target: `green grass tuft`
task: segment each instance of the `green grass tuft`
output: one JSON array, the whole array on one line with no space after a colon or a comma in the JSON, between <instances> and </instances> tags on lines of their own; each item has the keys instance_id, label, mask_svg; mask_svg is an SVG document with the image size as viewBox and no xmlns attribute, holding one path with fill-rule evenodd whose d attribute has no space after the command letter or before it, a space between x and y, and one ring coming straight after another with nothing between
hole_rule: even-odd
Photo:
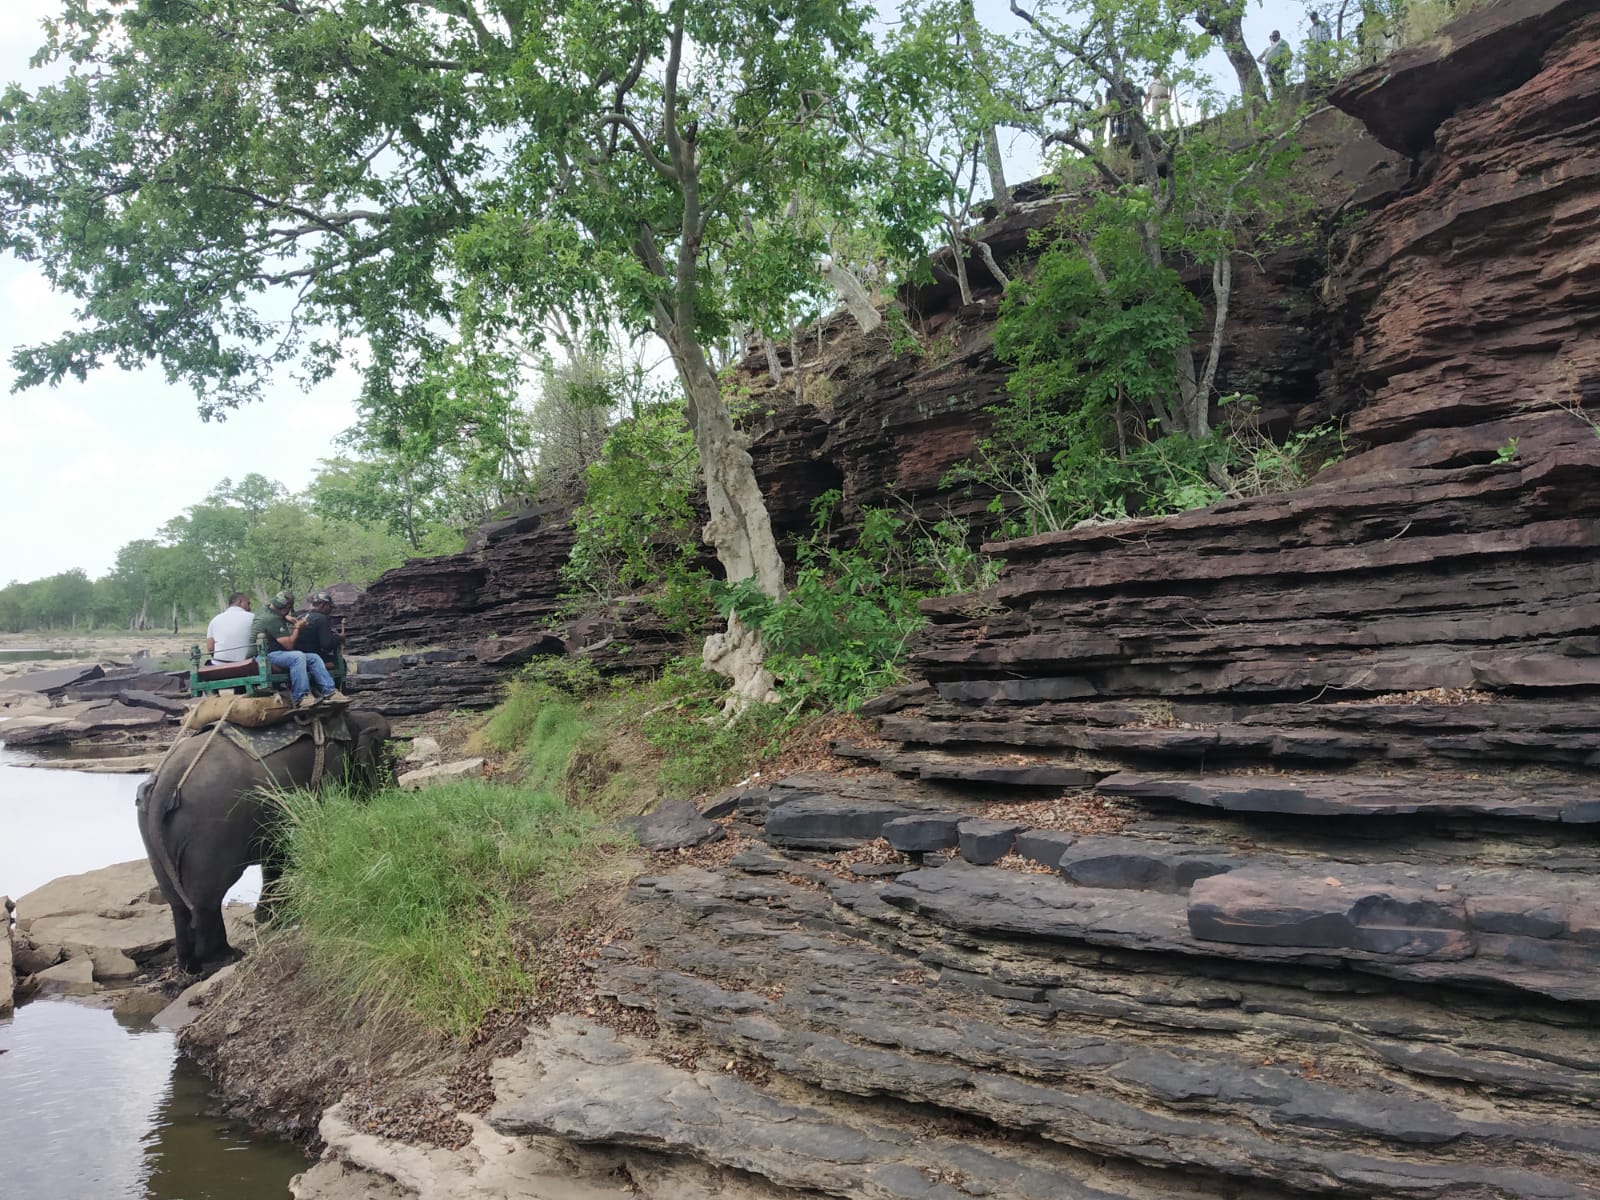
<instances>
[{"instance_id":1,"label":"green grass tuft","mask_svg":"<svg viewBox=\"0 0 1600 1200\"><path fill-rule=\"evenodd\" d=\"M300 925L319 962L346 995L381 1013L403 1007L429 1025L459 1037L471 1032L490 1009L534 992L541 966L518 956L527 939L513 936L529 910L518 899L567 895L629 842L627 838L549 794L481 781L463 781L412 792L388 790L361 802L341 793L314 797L299 793L285 798L286 835L292 867L282 883L286 918Z\"/></svg>"}]
</instances>

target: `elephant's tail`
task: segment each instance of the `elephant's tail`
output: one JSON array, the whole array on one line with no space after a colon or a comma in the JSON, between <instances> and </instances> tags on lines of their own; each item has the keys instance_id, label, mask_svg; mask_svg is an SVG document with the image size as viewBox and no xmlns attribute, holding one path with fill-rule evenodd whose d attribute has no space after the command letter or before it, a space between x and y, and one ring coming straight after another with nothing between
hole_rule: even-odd
<instances>
[{"instance_id":1,"label":"elephant's tail","mask_svg":"<svg viewBox=\"0 0 1600 1200\"><path fill-rule=\"evenodd\" d=\"M151 812L150 799L155 790L157 775L153 775L140 785L136 793L136 810L140 828L143 833L147 848L166 878L172 890L187 908L192 918L197 914L196 906L183 885L180 873L171 857L163 832L160 827L161 816Z\"/></svg>"}]
</instances>

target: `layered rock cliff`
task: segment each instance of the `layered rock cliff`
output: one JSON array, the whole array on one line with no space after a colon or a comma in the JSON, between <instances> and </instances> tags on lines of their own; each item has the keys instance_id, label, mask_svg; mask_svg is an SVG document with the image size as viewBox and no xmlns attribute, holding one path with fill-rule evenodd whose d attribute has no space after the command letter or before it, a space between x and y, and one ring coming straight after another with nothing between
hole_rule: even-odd
<instances>
[{"instance_id":1,"label":"layered rock cliff","mask_svg":"<svg viewBox=\"0 0 1600 1200\"><path fill-rule=\"evenodd\" d=\"M974 299L964 306L947 255L934 261L931 282L905 286L897 298L922 348L898 347L886 331L867 336L842 312L808 330L800 345L800 387L791 373L774 386L761 355L753 355L736 371L733 386L745 391L752 458L780 542L788 544L811 529L813 500L837 488L846 524L869 506L912 512L932 523L949 514L964 518L979 535L999 521L988 509L994 493L948 478L952 468L968 459L990 428L989 408L1004 397L1006 371L992 351L1000 288L976 255L966 264ZM569 503L540 503L484 526L460 555L410 562L378 579L350 612L351 650L368 655L396 646L449 647L448 656L410 660L403 671L352 682L367 702L393 713L491 705L504 670L484 669L477 642L551 632L607 670L648 671L692 645L665 629L648 606L624 600L605 612L572 621L562 607L560 570L574 541ZM1327 242L1317 230L1335 224L1354 199L1384 193L1406 178L1406 160L1379 144L1345 114L1324 108L1306 124L1299 184L1314 195L1313 235L1237 269L1218 380L1219 391L1257 395L1265 424L1281 433L1315 425L1356 405L1361 391L1334 367L1338 355L1323 297ZM1026 263L1037 253L1036 238L1073 199L1031 184L1019 190L1020 210L984 227L983 235L999 262ZM1208 270L1186 280L1199 295L1211 287Z\"/></svg>"},{"instance_id":2,"label":"layered rock cliff","mask_svg":"<svg viewBox=\"0 0 1600 1200\"><path fill-rule=\"evenodd\" d=\"M673 1041L678 1051L576 1014L538 1028L494 1072L495 1103L461 1162L489 1195L493 1155L538 1146L631 1172L633 1192L650 1196L1135 1198L1418 1197L1459 1200L1600 1197L1600 440L1582 413L1599 388L1600 19L1585 2L1502 0L1447 28L1442 39L1350 80L1333 97L1415 165L1362 179L1361 213L1343 220L1316 372L1291 371L1309 404L1348 411L1353 453L1311 487L1159 520L1130 521L998 545L1006 573L988 592L928 603L911 685L873 703L881 740L837 748L868 770L801 775L732 792L715 811L729 833L721 861L661 868L633 885L621 936L593 964L597 990ZM914 474L972 435L953 398L989 386L975 346L976 382L948 381L946 406L918 407L937 375L877 373L904 452L878 470ZM866 408L796 428L790 440L870 496L868 465L826 453L873 423ZM394 1162L332 1115L324 1131L351 1162ZM457 1195L411 1172L407 1195Z\"/></svg>"}]
</instances>

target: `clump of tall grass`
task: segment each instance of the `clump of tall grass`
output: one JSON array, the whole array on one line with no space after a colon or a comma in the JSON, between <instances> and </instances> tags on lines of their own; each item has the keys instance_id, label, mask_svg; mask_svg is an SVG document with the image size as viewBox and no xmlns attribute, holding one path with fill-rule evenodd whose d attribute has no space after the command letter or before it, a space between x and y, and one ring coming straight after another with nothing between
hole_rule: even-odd
<instances>
[{"instance_id":1,"label":"clump of tall grass","mask_svg":"<svg viewBox=\"0 0 1600 1200\"><path fill-rule=\"evenodd\" d=\"M317 962L337 989L379 1015L402 1007L426 1024L460 1038L476 1027L489 1010L535 992L541 964L526 957L517 929L530 927L534 915L593 877L629 843L628 838L549 793L481 781L458 781L415 792L386 790L363 800L341 793L285 796L283 834L291 865L281 884L283 919L299 924Z\"/></svg>"},{"instance_id":2,"label":"clump of tall grass","mask_svg":"<svg viewBox=\"0 0 1600 1200\"><path fill-rule=\"evenodd\" d=\"M604 700L606 688L588 661L539 660L529 666L510 686L504 699L494 710L485 726L474 735L475 748L513 754L524 769L523 782L530 787L558 790L575 749L595 725L595 702Z\"/></svg>"}]
</instances>

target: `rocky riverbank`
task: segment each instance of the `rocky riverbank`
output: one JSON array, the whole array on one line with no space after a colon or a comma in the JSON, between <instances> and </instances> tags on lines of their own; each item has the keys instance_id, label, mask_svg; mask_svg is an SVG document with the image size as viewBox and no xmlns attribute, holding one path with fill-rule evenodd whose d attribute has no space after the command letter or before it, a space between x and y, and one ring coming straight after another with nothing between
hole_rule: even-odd
<instances>
[{"instance_id":1,"label":"rocky riverbank","mask_svg":"<svg viewBox=\"0 0 1600 1200\"><path fill-rule=\"evenodd\" d=\"M87 752L93 756L70 761L45 756L31 760L32 765L137 773L150 770L177 732L178 723L187 708L187 687L182 673L195 638L188 634L153 633L42 637L31 633L0 638L0 738L10 749Z\"/></svg>"},{"instance_id":2,"label":"rocky riverbank","mask_svg":"<svg viewBox=\"0 0 1600 1200\"><path fill-rule=\"evenodd\" d=\"M173 919L147 862L142 859L57 879L6 904L12 918L0 947L0 1016L9 1014L14 1004L38 997L70 997L132 1015L151 1016L167 1008L177 993L194 981L173 971ZM223 913L231 941L245 947L254 942L252 905L229 904Z\"/></svg>"},{"instance_id":3,"label":"rocky riverbank","mask_svg":"<svg viewBox=\"0 0 1600 1200\"><path fill-rule=\"evenodd\" d=\"M556 964L538 1007L507 1015L470 1047L443 1048L328 1009L303 961L250 962L185 1040L242 1109L326 1145L326 1158L296 1184L300 1200L354 1197L871 1197L875 1200L1279 1200L1287 1196L1428 1200L1593 1200L1600 1195L1600 722L1600 535L1600 445L1581 413L1600 404L1594 214L1600 201L1600 19L1583 0L1502 0L1465 14L1440 39L1352 79L1333 95L1410 165L1360 181L1362 211L1342 215L1308 320L1321 331L1323 411L1349 413L1353 452L1317 486L1155 521L1127 522L1005 544L1006 575L986 593L931 604L912 659L917 683L873 705L881 737L838 747L849 762L735 790L705 811L724 831L711 846L659 857L545 949ZM488 548L475 557L408 569L449 612L486 624L485 596L544 594ZM805 425L806 447L888 425L903 389L878 404L858 393ZM953 395L996 367L974 335L944 381ZM429 603L397 574L379 597L423 628ZM938 460L881 454L890 474ZM527 529L523 562L553 556Z\"/></svg>"}]
</instances>

